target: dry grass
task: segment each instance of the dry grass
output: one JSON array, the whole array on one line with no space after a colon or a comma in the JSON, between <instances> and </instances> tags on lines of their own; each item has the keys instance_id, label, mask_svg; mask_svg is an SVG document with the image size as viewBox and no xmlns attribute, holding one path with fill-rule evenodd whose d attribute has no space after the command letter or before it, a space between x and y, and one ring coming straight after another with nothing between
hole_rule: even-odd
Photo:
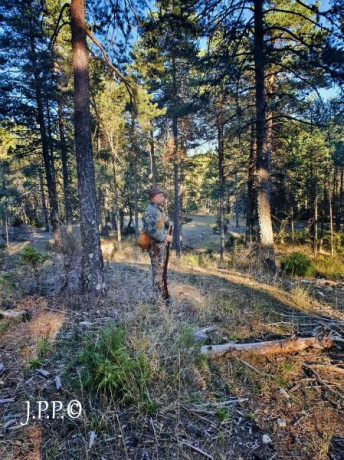
<instances>
[{"instance_id":1,"label":"dry grass","mask_svg":"<svg viewBox=\"0 0 344 460\"><path fill-rule=\"evenodd\" d=\"M343 351L322 352L314 350L291 356L260 357L245 356L241 362L235 358L205 359L198 352L200 344L195 341L194 331L211 325L217 330L208 337L215 343L231 340L252 341L289 336L294 333L307 334L322 323L317 314L343 321L343 313L314 300L307 291L297 286L287 292L276 279L264 284L264 274L242 274L219 267L216 257L207 256L200 261L188 256L178 259L172 254L169 275L169 285L173 303L170 309L150 303L151 287L149 257L134 247L131 240L123 241L121 249L109 239L102 241L106 264L108 295L106 299L88 299L75 295L27 297L16 307L30 309L32 317L30 322L10 326L1 338L9 371L5 378L6 395L16 395L15 407L6 407L5 415L23 412L23 402L29 393L31 398L71 400L79 399L84 409L82 419L50 422L4 433L1 457L11 459L41 458L45 459L90 458L142 459L145 452L152 459L205 458L190 447L194 446L217 459L252 459L254 453L264 458L326 459L332 435L342 435L344 427L340 398L330 394L304 367L305 363L343 365ZM148 360L151 376L147 388L147 398L128 405L106 393L90 391L82 385L82 369L78 357L85 335L97 341L100 331L107 325L124 328L127 334L127 347L133 357L143 352ZM57 394L53 381L39 376L34 369L24 365L38 355L44 368L61 376L63 390ZM344 394L343 378L322 368L316 372L339 393ZM90 431L95 431L97 435L94 446L88 450ZM262 443L262 434L270 435L273 448ZM50 352L39 342L49 337ZM78 323L85 320L91 323L88 328Z\"/></svg>"}]
</instances>

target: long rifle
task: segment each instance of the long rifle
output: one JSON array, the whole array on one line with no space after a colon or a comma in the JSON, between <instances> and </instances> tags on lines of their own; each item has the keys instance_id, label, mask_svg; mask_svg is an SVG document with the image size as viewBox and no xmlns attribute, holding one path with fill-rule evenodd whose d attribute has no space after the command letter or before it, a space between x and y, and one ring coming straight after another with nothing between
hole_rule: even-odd
<instances>
[{"instance_id":1,"label":"long rifle","mask_svg":"<svg viewBox=\"0 0 344 460\"><path fill-rule=\"evenodd\" d=\"M164 300L169 299L168 287L167 282L167 272L169 257L170 246L170 242L167 243L166 253L165 264L164 262L163 281L164 284L163 289L163 298L166 299ZM169 226L168 235L172 235L172 229L173 229L172 225Z\"/></svg>"}]
</instances>

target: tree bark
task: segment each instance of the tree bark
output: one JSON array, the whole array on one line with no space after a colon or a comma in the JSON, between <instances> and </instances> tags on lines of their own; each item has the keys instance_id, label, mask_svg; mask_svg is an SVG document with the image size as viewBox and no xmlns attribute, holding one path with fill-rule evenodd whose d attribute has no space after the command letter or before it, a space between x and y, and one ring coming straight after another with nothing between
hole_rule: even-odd
<instances>
[{"instance_id":1,"label":"tree bark","mask_svg":"<svg viewBox=\"0 0 344 460\"><path fill-rule=\"evenodd\" d=\"M176 252L177 257L181 257L180 230L180 208L179 196L180 188L179 184L180 178L180 167L178 155L178 119L175 113L173 116L172 122L173 138L174 142L173 149L173 160L174 182L174 216L173 237L173 241L172 245ZM175 60L173 56L172 61L172 81L174 104L177 104L177 72Z\"/></svg>"},{"instance_id":2,"label":"tree bark","mask_svg":"<svg viewBox=\"0 0 344 460\"><path fill-rule=\"evenodd\" d=\"M136 151L137 153L136 138L136 108L134 107L135 101L131 100L131 126L130 130L131 136L131 147L130 151L131 155L131 162L133 182L134 200L134 218L135 238L137 239L139 235L138 210L138 189L137 166L137 158Z\"/></svg>"},{"instance_id":3,"label":"tree bark","mask_svg":"<svg viewBox=\"0 0 344 460\"><path fill-rule=\"evenodd\" d=\"M235 356L242 353L250 353L266 355L275 354L285 354L299 352L311 347L321 349L330 348L332 345L332 341L329 337L322 340L316 337L307 337L305 338L297 338L277 340L253 343L237 344L233 342L221 345L203 346L201 348L201 354L212 356L230 355Z\"/></svg>"},{"instance_id":4,"label":"tree bark","mask_svg":"<svg viewBox=\"0 0 344 460\"><path fill-rule=\"evenodd\" d=\"M101 249L98 225L99 219L97 212L95 176L92 152L90 125L89 94L89 71L86 38L85 8L84 0L71 0L71 24L74 82L74 96L75 146L77 166L79 204L82 252L82 289L92 294L105 293L105 286L103 274L103 259Z\"/></svg>"},{"instance_id":5,"label":"tree bark","mask_svg":"<svg viewBox=\"0 0 344 460\"><path fill-rule=\"evenodd\" d=\"M344 192L344 168L342 165L341 168L340 186L339 193L339 202L337 224L337 231L340 231L341 229L341 223L343 210Z\"/></svg>"},{"instance_id":6,"label":"tree bark","mask_svg":"<svg viewBox=\"0 0 344 460\"><path fill-rule=\"evenodd\" d=\"M180 221L180 228L179 232L180 244L180 251L182 251L183 241L182 227L183 225L183 212L184 190L184 178L185 156L185 126L186 124L184 116L183 118L182 116L180 124L180 143L179 158L180 162L179 185L179 199Z\"/></svg>"},{"instance_id":7,"label":"tree bark","mask_svg":"<svg viewBox=\"0 0 344 460\"><path fill-rule=\"evenodd\" d=\"M43 103L42 88L42 83L39 75L40 71L38 67L36 48L33 32L30 30L30 39L31 61L34 79L35 93L37 108L37 121L39 126L41 139L43 160L44 162L45 173L47 181L48 194L50 207L50 219L54 235L54 237L58 238L60 233L60 225L58 213L58 204L56 186L53 175L49 147L49 143L46 131Z\"/></svg>"},{"instance_id":8,"label":"tree bark","mask_svg":"<svg viewBox=\"0 0 344 460\"><path fill-rule=\"evenodd\" d=\"M66 139L65 137L64 122L62 104L61 97L59 94L58 101L58 120L60 140L60 146L61 144L60 152L62 165L63 183L65 214L66 224L67 228L67 232L70 232L72 227L72 210L70 196L70 186L69 182L70 180L69 176L68 163L68 152Z\"/></svg>"},{"instance_id":9,"label":"tree bark","mask_svg":"<svg viewBox=\"0 0 344 460\"><path fill-rule=\"evenodd\" d=\"M224 216L224 187L225 183L224 170L224 152L223 133L222 110L222 105L223 101L219 97L217 105L217 113L216 120L217 124L218 160L218 167L219 189L219 212L220 246L220 258L222 261L224 257L225 245Z\"/></svg>"},{"instance_id":10,"label":"tree bark","mask_svg":"<svg viewBox=\"0 0 344 460\"><path fill-rule=\"evenodd\" d=\"M45 231L49 233L49 226L48 213L46 203L44 187L43 175L42 174L41 166L42 165L38 164L38 169L39 181L40 191L42 210L42 217L45 227Z\"/></svg>"},{"instance_id":11,"label":"tree bark","mask_svg":"<svg viewBox=\"0 0 344 460\"><path fill-rule=\"evenodd\" d=\"M152 188L157 186L156 175L156 170L155 151L154 133L153 128L150 132L150 170L151 168L150 177L151 184Z\"/></svg>"},{"instance_id":12,"label":"tree bark","mask_svg":"<svg viewBox=\"0 0 344 460\"><path fill-rule=\"evenodd\" d=\"M271 269L275 269L275 260L273 244L273 234L270 203L269 188L270 177L269 173L270 165L270 160L267 142L266 111L265 82L265 44L264 46L263 6L264 0L254 0L254 22L255 26L254 35L254 52L255 74L256 104L256 126L257 158L256 162L257 180L257 200L258 222L258 233L260 246L267 266Z\"/></svg>"},{"instance_id":13,"label":"tree bark","mask_svg":"<svg viewBox=\"0 0 344 460\"><path fill-rule=\"evenodd\" d=\"M257 208L256 201L256 185L255 180L256 158L256 145L255 126L252 122L251 128L251 132L250 149L248 170L247 193L247 199L246 222L246 233L245 237L246 247L252 244L253 240L255 237L255 231L256 223L255 212Z\"/></svg>"},{"instance_id":14,"label":"tree bark","mask_svg":"<svg viewBox=\"0 0 344 460\"><path fill-rule=\"evenodd\" d=\"M116 227L117 235L117 240L120 244L121 242L121 224L119 204L118 187L117 177L116 162L116 158L113 139L113 134L109 132L108 136L111 152L112 167L113 171L114 193L114 211Z\"/></svg>"}]
</instances>

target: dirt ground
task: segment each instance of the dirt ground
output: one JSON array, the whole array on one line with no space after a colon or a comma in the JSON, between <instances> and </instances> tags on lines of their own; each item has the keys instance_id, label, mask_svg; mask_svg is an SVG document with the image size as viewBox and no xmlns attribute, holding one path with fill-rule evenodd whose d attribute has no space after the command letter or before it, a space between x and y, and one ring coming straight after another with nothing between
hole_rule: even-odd
<instances>
[{"instance_id":1,"label":"dirt ground","mask_svg":"<svg viewBox=\"0 0 344 460\"><path fill-rule=\"evenodd\" d=\"M256 274L219 268L217 260L196 258L191 252L179 260L172 255L169 273L169 287L173 304L168 310L154 305L152 298L149 258L128 240L119 249L110 237L102 242L108 293L105 298L90 299L70 289L61 290L65 280L63 253L52 251L46 235L36 232L25 241L14 243L1 254L2 298L3 308L28 311L29 319L23 323L0 319L0 416L0 457L7 460L56 459L66 460L73 459L230 459L343 459L344 425L344 344L337 340L328 350L310 349L295 354L266 356L244 355L212 359L199 357L200 344L195 338L195 332L211 328L204 340L206 344L258 342L295 336L328 335L330 331L338 337L344 336L344 313L331 302L320 301L301 286ZM81 381L83 366L78 357L86 337L98 340L100 331L108 325L125 329L133 358L142 351L149 362L151 378L148 384L149 406L143 406L141 399L126 405L120 398L86 388ZM83 407L79 418L52 419L51 406L48 411L50 419L34 420L38 400L61 401L65 408L71 400L78 400ZM196 248L201 234L208 243L216 243L218 236L212 233L210 217L195 216L185 227L185 243ZM48 252L49 259L42 268L38 285L28 267L19 265L18 252L27 244ZM26 414L26 400L31 402L30 422L25 426L21 426ZM74 265L70 274L71 286L78 275ZM341 287L334 287L337 296L342 295ZM60 379L62 387L57 390L56 377Z\"/></svg>"}]
</instances>

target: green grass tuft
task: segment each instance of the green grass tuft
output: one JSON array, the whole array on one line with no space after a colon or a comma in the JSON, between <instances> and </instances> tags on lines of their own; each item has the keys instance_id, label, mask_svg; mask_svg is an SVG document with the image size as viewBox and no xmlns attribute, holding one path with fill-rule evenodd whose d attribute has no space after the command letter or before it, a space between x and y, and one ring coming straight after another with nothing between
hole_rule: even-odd
<instances>
[{"instance_id":1,"label":"green grass tuft","mask_svg":"<svg viewBox=\"0 0 344 460\"><path fill-rule=\"evenodd\" d=\"M85 367L81 377L81 381L86 387L100 391L102 390L121 400L123 404L135 403L139 406L147 407L147 401L151 401L148 396L147 386L151 378L151 372L149 363L145 355L142 353L132 356L126 341L126 333L123 329L115 327L108 327L100 331L99 337L97 341L89 337L84 341L83 348L80 354L80 361Z\"/></svg>"}]
</instances>

